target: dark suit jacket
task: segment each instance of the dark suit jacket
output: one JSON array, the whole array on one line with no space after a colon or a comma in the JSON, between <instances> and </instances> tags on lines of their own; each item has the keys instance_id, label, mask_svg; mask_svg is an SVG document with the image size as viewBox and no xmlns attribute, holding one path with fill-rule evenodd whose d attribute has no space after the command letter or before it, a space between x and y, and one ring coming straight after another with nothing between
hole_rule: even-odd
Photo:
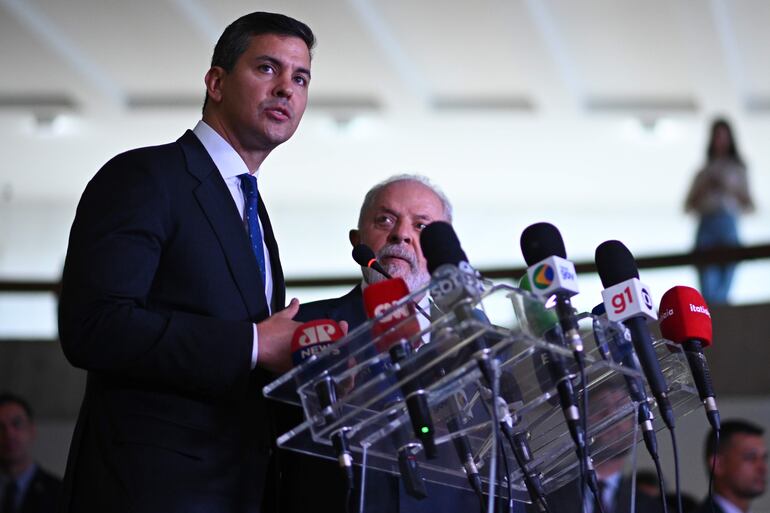
<instances>
[{"instance_id":1,"label":"dark suit jacket","mask_svg":"<svg viewBox=\"0 0 770 513\"><path fill-rule=\"evenodd\" d=\"M55 513L59 505L62 485L61 479L48 472L37 465L21 500L19 513Z\"/></svg>"},{"instance_id":2,"label":"dark suit jacket","mask_svg":"<svg viewBox=\"0 0 770 513\"><path fill-rule=\"evenodd\" d=\"M87 387L73 440L65 479L64 511L216 512L259 512L273 432L261 388L268 378L260 369L251 372L252 324L269 316L262 280L243 223L222 176L196 136L190 130L174 143L129 151L110 160L89 183L81 199L71 231L59 310L59 328L63 351L72 364L88 371ZM260 215L273 269L275 310L285 307L285 291L277 246L265 208L260 200Z\"/></svg>"},{"instance_id":3,"label":"dark suit jacket","mask_svg":"<svg viewBox=\"0 0 770 513\"><path fill-rule=\"evenodd\" d=\"M283 487L280 494L282 512L299 513L308 511L307 497L314 497L314 508L323 511L345 512L344 482L336 462L281 450ZM475 512L479 510L479 503L474 493L426 482L429 497L418 501L407 494L398 476L374 470L367 470L365 500L367 513L396 513L401 512L428 513ZM306 321L317 319L347 320L351 331L367 320L360 286L357 286L343 297L303 304L295 320ZM356 466L356 487L360 482L360 469ZM355 505L357 511L358 490L356 490Z\"/></svg>"},{"instance_id":4,"label":"dark suit jacket","mask_svg":"<svg viewBox=\"0 0 770 513\"><path fill-rule=\"evenodd\" d=\"M582 505L580 501L580 490L578 481L573 481L546 496L550 513L582 513ZM612 510L604 513L630 513L631 481L630 476L622 476L612 501ZM662 513L661 502L637 490L636 499L636 513ZM531 505L527 505L527 513L535 513L538 509ZM595 509L594 513L599 513Z\"/></svg>"}]
</instances>

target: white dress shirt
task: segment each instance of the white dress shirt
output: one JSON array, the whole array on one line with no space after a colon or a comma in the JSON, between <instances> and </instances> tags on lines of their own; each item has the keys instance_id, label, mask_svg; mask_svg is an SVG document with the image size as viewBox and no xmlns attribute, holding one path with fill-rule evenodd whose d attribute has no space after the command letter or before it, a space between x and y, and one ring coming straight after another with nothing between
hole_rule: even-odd
<instances>
[{"instance_id":1,"label":"white dress shirt","mask_svg":"<svg viewBox=\"0 0 770 513\"><path fill-rule=\"evenodd\" d=\"M740 508L721 495L714 493L713 498L719 505L725 513L744 513Z\"/></svg>"},{"instance_id":2,"label":"white dress shirt","mask_svg":"<svg viewBox=\"0 0 770 513\"><path fill-rule=\"evenodd\" d=\"M258 179L258 169L252 171L248 169L244 161L228 142L218 133L201 119L193 130L214 162L226 184L240 215L245 229L247 229L247 221L244 217L245 199L241 187L239 175L246 173L251 173ZM262 242L265 259L265 294L269 313L273 292L273 283L270 260L270 254L264 240L264 231L261 220L257 218L259 223L262 234ZM258 355L258 333L256 324L253 324L253 340L251 364L252 368L256 366Z\"/></svg>"}]
</instances>

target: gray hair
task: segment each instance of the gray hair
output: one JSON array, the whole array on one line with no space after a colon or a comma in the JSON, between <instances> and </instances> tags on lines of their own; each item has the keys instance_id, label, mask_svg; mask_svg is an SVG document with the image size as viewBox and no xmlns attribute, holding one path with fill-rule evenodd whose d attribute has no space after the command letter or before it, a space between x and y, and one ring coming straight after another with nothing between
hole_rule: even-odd
<instances>
[{"instance_id":1,"label":"gray hair","mask_svg":"<svg viewBox=\"0 0 770 513\"><path fill-rule=\"evenodd\" d=\"M392 184L400 182L416 182L430 189L441 201L446 219L451 223L452 219L452 206L449 200L445 194L425 176L414 174L398 174L390 177L375 185L366 193L360 210L358 222L358 228L361 229L364 221L365 215L373 205L376 197L384 188Z\"/></svg>"}]
</instances>

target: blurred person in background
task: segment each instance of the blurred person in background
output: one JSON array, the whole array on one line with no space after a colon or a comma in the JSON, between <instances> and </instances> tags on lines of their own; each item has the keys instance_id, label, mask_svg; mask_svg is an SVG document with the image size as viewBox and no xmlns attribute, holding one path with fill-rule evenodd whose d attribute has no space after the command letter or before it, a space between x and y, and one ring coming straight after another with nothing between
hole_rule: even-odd
<instances>
[{"instance_id":1,"label":"blurred person in background","mask_svg":"<svg viewBox=\"0 0 770 513\"><path fill-rule=\"evenodd\" d=\"M753 211L754 207L749 191L746 168L738 150L732 129L727 120L719 118L713 121L706 156L706 164L697 174L690 188L685 204L685 210L696 214L699 218L695 245L696 251L710 249L739 246L737 219L741 213ZM698 267L701 291L708 304L725 304L727 300L735 269L735 263L708 265Z\"/></svg>"},{"instance_id":2,"label":"blurred person in background","mask_svg":"<svg viewBox=\"0 0 770 513\"><path fill-rule=\"evenodd\" d=\"M764 494L767 482L767 467L768 451L763 437L764 429L745 420L731 419L722 422L718 447L712 429L705 440L705 451L707 472L714 468L714 499L713 506L708 498L700 505L699 513L746 513L750 511L751 501Z\"/></svg>"},{"instance_id":3,"label":"blurred person in background","mask_svg":"<svg viewBox=\"0 0 770 513\"><path fill-rule=\"evenodd\" d=\"M0 513L53 513L57 511L61 487L61 480L40 467L33 459L31 449L36 437L36 429L32 410L27 401L19 396L8 393L0 393Z\"/></svg>"}]
</instances>

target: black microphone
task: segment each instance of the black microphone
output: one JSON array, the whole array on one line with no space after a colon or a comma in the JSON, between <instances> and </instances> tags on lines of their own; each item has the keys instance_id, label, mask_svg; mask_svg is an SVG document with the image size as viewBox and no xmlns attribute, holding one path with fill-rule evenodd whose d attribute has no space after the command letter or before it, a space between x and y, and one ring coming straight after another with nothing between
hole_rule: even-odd
<instances>
[{"instance_id":1,"label":"black microphone","mask_svg":"<svg viewBox=\"0 0 770 513\"><path fill-rule=\"evenodd\" d=\"M641 428L646 448L653 459L658 459L657 440L653 424L654 417L645 390L643 382L640 378L622 374L632 401L638 405L636 415L638 424ZM621 325L625 333L619 334L614 329L610 331L611 340L601 340L606 331L594 325L594 333L598 345L606 344L610 354L606 356L606 351L600 346L600 352L604 358L608 358L624 367L639 372L639 366L630 339L627 328ZM606 316L605 304L601 303L592 309L592 314L596 316Z\"/></svg>"},{"instance_id":2,"label":"black microphone","mask_svg":"<svg viewBox=\"0 0 770 513\"><path fill-rule=\"evenodd\" d=\"M566 259L566 251L562 237L558 229L550 223L541 222L529 226L522 233L520 240L521 250L528 267L527 272L533 293L545 301L553 294L556 301L555 310L564 335L574 351L576 359L583 361L583 343L579 331L574 309L569 298L579 292L574 264Z\"/></svg>"},{"instance_id":3,"label":"black microphone","mask_svg":"<svg viewBox=\"0 0 770 513\"><path fill-rule=\"evenodd\" d=\"M475 307L480 297L483 287L476 270L471 267L454 230L449 223L438 221L427 226L421 233L420 244L432 277L430 292L434 301L442 312L452 311L458 321L460 334L463 338L475 335L474 325L492 325L484 312ZM515 423L506 402L521 399L520 387L510 372L503 372L500 378L501 395L492 406L497 414L502 431L511 442L512 448L524 474L524 482L533 501L544 511L545 497L539 474L528 464L532 459L529 444L529 433ZM469 346L470 352L476 354L479 367L489 388L493 389L495 370L490 358L478 357L482 352L497 342L494 336L476 336ZM467 359L468 351L461 351L457 358L461 363ZM462 450L458 447L458 455Z\"/></svg>"},{"instance_id":4,"label":"black microphone","mask_svg":"<svg viewBox=\"0 0 770 513\"><path fill-rule=\"evenodd\" d=\"M608 318L613 321L621 321L629 330L633 345L664 422L669 429L673 431L675 423L673 411L668 395L668 388L653 347L652 337L647 324L648 320L658 320L649 289L639 279L637 265L633 256L626 246L616 239L603 242L596 248L595 259L598 272L604 287L602 294Z\"/></svg>"},{"instance_id":5,"label":"black microphone","mask_svg":"<svg viewBox=\"0 0 770 513\"><path fill-rule=\"evenodd\" d=\"M370 268L376 271L387 279L392 279L392 277L382 266L377 260L375 253L367 244L357 244L352 251L352 257L360 266ZM416 301L412 301L412 303L418 312L429 321L432 320L430 316Z\"/></svg>"},{"instance_id":6,"label":"black microphone","mask_svg":"<svg viewBox=\"0 0 770 513\"><path fill-rule=\"evenodd\" d=\"M392 277L381 265L377 260L375 253L367 244L357 244L352 251L352 258L361 266L373 269L390 280Z\"/></svg>"},{"instance_id":7,"label":"black microphone","mask_svg":"<svg viewBox=\"0 0 770 513\"><path fill-rule=\"evenodd\" d=\"M582 358L582 344L570 299L578 291L575 277L574 266L566 259L566 252L560 232L550 223L537 223L530 226L523 231L520 242L523 255L528 265L528 281L532 292L545 301L552 295L556 296L556 314L561 330L548 330L549 335L553 338L548 342L556 342L564 346L563 337L570 339L576 358ZM580 413L569 372L561 355L540 353L556 385L560 403L571 436L577 448L578 457L583 461L586 457L586 448L585 433L580 420Z\"/></svg>"}]
</instances>

